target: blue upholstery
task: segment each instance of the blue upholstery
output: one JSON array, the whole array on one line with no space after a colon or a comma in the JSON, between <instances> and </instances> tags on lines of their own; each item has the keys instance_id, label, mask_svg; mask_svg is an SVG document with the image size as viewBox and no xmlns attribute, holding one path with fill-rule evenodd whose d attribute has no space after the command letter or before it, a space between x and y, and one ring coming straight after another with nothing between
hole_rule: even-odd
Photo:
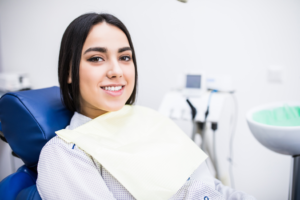
<instances>
[{"instance_id":1,"label":"blue upholstery","mask_svg":"<svg viewBox=\"0 0 300 200\"><path fill-rule=\"evenodd\" d=\"M14 152L22 159L26 166L30 168L36 167L41 149L46 143L50 139L55 136L55 131L65 128L69 123L73 113L66 109L64 105L62 104L60 96L60 91L58 87L52 87L43 89L8 93L1 97L0 102L0 119L2 127L2 131L7 141Z\"/></svg>"},{"instance_id":2,"label":"blue upholstery","mask_svg":"<svg viewBox=\"0 0 300 200\"><path fill-rule=\"evenodd\" d=\"M69 123L73 113L65 108L61 100L60 91L58 87L52 87L43 89L8 93L2 96L0 100L0 118L2 131L7 141L12 149L23 161L25 165L18 169L16 173L10 175L0 182L0 199L9 200L34 200L41 199L36 188L36 180L37 176L36 169L41 149L51 138L55 136L55 131L65 128Z\"/></svg>"},{"instance_id":3,"label":"blue upholstery","mask_svg":"<svg viewBox=\"0 0 300 200\"><path fill-rule=\"evenodd\" d=\"M33 185L21 191L18 195L16 199L17 200L42 200L37 190L36 185Z\"/></svg>"},{"instance_id":4,"label":"blue upholstery","mask_svg":"<svg viewBox=\"0 0 300 200\"><path fill-rule=\"evenodd\" d=\"M37 174L28 169L26 166L23 166L19 168L17 172L10 175L0 182L0 199L9 200L15 200L19 192L25 188L35 185L37 176Z\"/></svg>"}]
</instances>

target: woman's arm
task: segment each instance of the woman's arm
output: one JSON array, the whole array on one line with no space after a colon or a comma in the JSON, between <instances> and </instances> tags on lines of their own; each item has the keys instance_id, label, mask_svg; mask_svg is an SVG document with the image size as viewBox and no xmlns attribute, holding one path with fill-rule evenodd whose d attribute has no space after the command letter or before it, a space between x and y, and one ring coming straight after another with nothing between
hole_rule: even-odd
<instances>
[{"instance_id":1,"label":"woman's arm","mask_svg":"<svg viewBox=\"0 0 300 200\"><path fill-rule=\"evenodd\" d=\"M215 187L217 191L221 193L226 200L257 200L252 196L251 196L243 192L239 191L238 191L227 186L224 186L219 180L215 179Z\"/></svg>"},{"instance_id":2,"label":"woman's arm","mask_svg":"<svg viewBox=\"0 0 300 200\"><path fill-rule=\"evenodd\" d=\"M206 162L203 162L193 174L191 178L191 179L198 180L205 183L207 185L214 189L220 193L221 193L225 200L255 200L255 198L243 192L235 190L229 187L225 186L218 180L213 177L210 172L207 166Z\"/></svg>"},{"instance_id":3,"label":"woman's arm","mask_svg":"<svg viewBox=\"0 0 300 200\"><path fill-rule=\"evenodd\" d=\"M68 144L56 137L45 145L41 152L38 164L38 170L37 189L42 199L52 200L69 199L75 200L90 199L98 199L115 200L114 195L110 192L102 178L99 170L95 165L89 156L72 144Z\"/></svg>"}]
</instances>

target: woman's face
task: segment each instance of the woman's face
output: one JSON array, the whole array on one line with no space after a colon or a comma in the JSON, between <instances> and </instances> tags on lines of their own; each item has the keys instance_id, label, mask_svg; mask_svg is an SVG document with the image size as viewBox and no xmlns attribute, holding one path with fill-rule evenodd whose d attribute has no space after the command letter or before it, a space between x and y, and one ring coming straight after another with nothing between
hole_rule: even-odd
<instances>
[{"instance_id":1,"label":"woman's face","mask_svg":"<svg viewBox=\"0 0 300 200\"><path fill-rule=\"evenodd\" d=\"M89 33L83 46L79 71L80 102L81 108L81 113L91 118L94 118L109 111L117 111L123 107L131 95L133 91L135 83L135 67L132 58L132 52L129 43L125 34L118 28L105 22L103 22L93 26Z\"/></svg>"}]
</instances>

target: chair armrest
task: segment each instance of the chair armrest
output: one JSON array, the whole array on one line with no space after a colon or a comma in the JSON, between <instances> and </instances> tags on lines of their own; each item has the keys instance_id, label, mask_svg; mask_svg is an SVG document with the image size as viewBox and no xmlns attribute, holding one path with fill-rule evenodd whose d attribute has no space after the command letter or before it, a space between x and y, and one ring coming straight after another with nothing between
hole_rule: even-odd
<instances>
[{"instance_id":1,"label":"chair armrest","mask_svg":"<svg viewBox=\"0 0 300 200\"><path fill-rule=\"evenodd\" d=\"M10 175L4 179L0 182L0 199L11 200L15 200L20 191L31 186L36 184L36 179L37 175L25 166L23 166L18 169L18 171Z\"/></svg>"},{"instance_id":2,"label":"chair armrest","mask_svg":"<svg viewBox=\"0 0 300 200\"><path fill-rule=\"evenodd\" d=\"M42 200L37 190L36 185L33 185L27 188L22 190L18 195L16 199L17 200Z\"/></svg>"}]
</instances>

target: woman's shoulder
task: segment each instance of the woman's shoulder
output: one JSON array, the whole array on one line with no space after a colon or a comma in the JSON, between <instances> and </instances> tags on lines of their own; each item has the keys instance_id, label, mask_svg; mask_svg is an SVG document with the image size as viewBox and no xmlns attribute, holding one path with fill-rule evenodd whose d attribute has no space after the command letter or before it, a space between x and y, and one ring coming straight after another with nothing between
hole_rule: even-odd
<instances>
[{"instance_id":1,"label":"woman's shoulder","mask_svg":"<svg viewBox=\"0 0 300 200\"><path fill-rule=\"evenodd\" d=\"M78 156L82 157L91 158L91 156L87 154L73 143L69 143L57 136L54 137L48 141L42 149L40 157L46 154L50 154L52 153L56 154L65 155L66 157L73 156Z\"/></svg>"},{"instance_id":2,"label":"woman's shoulder","mask_svg":"<svg viewBox=\"0 0 300 200\"><path fill-rule=\"evenodd\" d=\"M70 151L70 149L75 149L74 143L69 143L62 139L57 135L55 136L48 141L44 146L42 150L48 148L55 148L53 147L62 148ZM73 124L75 123L73 122L72 124L72 120L73 121L77 121L73 119L76 118L76 112L71 119L71 123L67 126L66 125L65 129L70 130L70 126ZM79 150L81 149L75 148Z\"/></svg>"},{"instance_id":3,"label":"woman's shoulder","mask_svg":"<svg viewBox=\"0 0 300 200\"><path fill-rule=\"evenodd\" d=\"M91 166L98 168L99 167L92 157L88 154L79 148L73 143L68 143L59 137L55 136L47 142L45 146L42 149L39 158L39 166L41 162L54 162L60 165L64 165L64 163L72 163L77 166L82 166L83 164L84 163Z\"/></svg>"},{"instance_id":4,"label":"woman's shoulder","mask_svg":"<svg viewBox=\"0 0 300 200\"><path fill-rule=\"evenodd\" d=\"M78 150L82 151L81 150L77 148L75 150L75 146L77 146L73 143L69 143L65 141L58 136L56 134L56 136L49 140L44 146L42 150L43 151L45 149L55 148L58 149L63 149L67 151L74 151Z\"/></svg>"},{"instance_id":5,"label":"woman's shoulder","mask_svg":"<svg viewBox=\"0 0 300 200\"><path fill-rule=\"evenodd\" d=\"M60 146L67 147L67 148L72 146L73 143L68 143L56 135L56 136L51 139L46 143L44 147L51 146Z\"/></svg>"}]
</instances>

